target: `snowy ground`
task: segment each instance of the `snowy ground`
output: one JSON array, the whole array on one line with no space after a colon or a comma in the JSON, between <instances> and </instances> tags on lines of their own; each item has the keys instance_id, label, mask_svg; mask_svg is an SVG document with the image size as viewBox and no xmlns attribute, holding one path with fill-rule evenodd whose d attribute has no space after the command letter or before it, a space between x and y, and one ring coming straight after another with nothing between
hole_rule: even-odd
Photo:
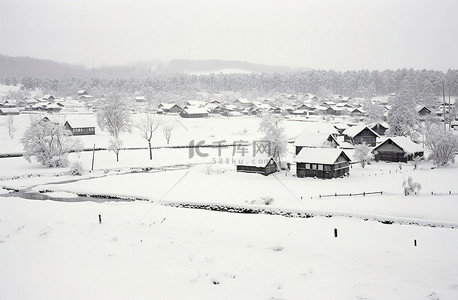
<instances>
[{"instance_id":1,"label":"snowy ground","mask_svg":"<svg viewBox=\"0 0 458 300\"><path fill-rule=\"evenodd\" d=\"M83 193L138 197L151 201L93 203L28 200L6 196L7 190L0 188L0 290L0 299L262 299L458 299L458 228L458 191L456 187L457 165L436 169L424 161L416 171L409 165L378 163L363 168L354 164L349 177L330 180L296 178L283 172L268 176L235 172L233 165L224 161L232 155L229 147L223 150L221 162L216 149L204 149L210 156L189 158L189 149L154 149L154 160L149 162L147 150L121 151L120 162L116 164L114 154L106 151L95 152L94 171L79 177L65 175L70 169L47 169L34 162L30 164L22 158L0 158L0 187L18 189L46 190L50 197L68 198ZM241 118L237 121L220 118L200 120L180 120L183 124L172 139L176 145L189 143L189 139L215 141L225 139L229 141L258 139L257 118ZM265 215L237 214L167 207L160 204L177 203L204 203L312 212L319 216L307 219ZM19 117L17 136L11 141L4 128L0 127L0 153L22 152L19 138L27 123L27 118ZM409 175L422 185L420 195L405 197L401 185ZM320 198L320 194L359 193L383 190L383 195ZM87 171L91 168L92 152L70 155L70 161L80 161ZM81 138L86 146L106 144L107 134L100 131L96 136ZM387 224L371 221L372 217L411 221L423 226ZM305 122L286 122L287 132L291 137L302 132ZM125 146L147 146L138 135L124 135ZM148 172L121 175L132 168L155 168ZM164 145L163 136L157 134L155 146ZM265 206L261 199L267 196L273 198L271 205ZM445 228L424 226L429 224L441 225ZM100 213L104 223L97 224ZM338 238L334 237L334 229L338 229Z\"/></svg>"}]
</instances>

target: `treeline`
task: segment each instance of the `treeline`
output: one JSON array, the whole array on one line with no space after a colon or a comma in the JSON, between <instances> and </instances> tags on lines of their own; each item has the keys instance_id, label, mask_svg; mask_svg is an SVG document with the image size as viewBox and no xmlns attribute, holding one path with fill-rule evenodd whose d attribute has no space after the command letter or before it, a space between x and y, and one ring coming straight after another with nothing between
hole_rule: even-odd
<instances>
[{"instance_id":1,"label":"treeline","mask_svg":"<svg viewBox=\"0 0 458 300\"><path fill-rule=\"evenodd\" d=\"M74 95L79 89L84 89L94 96L115 93L123 95L141 95L154 99L161 97L161 99L179 96L192 97L198 92L219 93L223 91L229 91L237 93L245 97L267 97L285 93L298 94L311 93L321 97L327 97L333 94L340 94L344 96L370 98L374 96L400 92L407 89L418 102L429 103L442 93L444 88L446 95L458 96L458 70L450 70L446 72L426 70L400 69L398 70L372 71L363 70L342 72L319 70L279 73L249 73L193 75L187 74L163 75L154 75L144 78L133 77L112 79L75 77L71 78L40 78L28 76L19 79L5 78L1 79L1 84L21 83L26 90L40 89L45 93L50 93L60 96Z\"/></svg>"}]
</instances>

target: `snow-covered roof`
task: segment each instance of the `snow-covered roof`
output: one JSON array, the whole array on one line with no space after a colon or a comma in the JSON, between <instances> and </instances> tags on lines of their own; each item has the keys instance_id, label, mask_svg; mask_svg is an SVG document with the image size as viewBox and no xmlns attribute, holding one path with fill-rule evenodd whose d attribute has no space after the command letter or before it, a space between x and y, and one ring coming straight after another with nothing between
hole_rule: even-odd
<instances>
[{"instance_id":1,"label":"snow-covered roof","mask_svg":"<svg viewBox=\"0 0 458 300\"><path fill-rule=\"evenodd\" d=\"M250 104L250 101L247 99L243 98L239 98L237 99L233 102L238 101L243 104Z\"/></svg>"},{"instance_id":2,"label":"snow-covered roof","mask_svg":"<svg viewBox=\"0 0 458 300\"><path fill-rule=\"evenodd\" d=\"M406 153L412 154L418 152L424 152L424 148L422 147L418 144L414 142L409 138L404 136L396 136L394 137L390 137L383 139L381 143L377 146L375 147L373 151L375 151L386 142L390 140L395 144L398 146Z\"/></svg>"},{"instance_id":3,"label":"snow-covered roof","mask_svg":"<svg viewBox=\"0 0 458 300\"><path fill-rule=\"evenodd\" d=\"M256 154L255 156L249 155L238 156L234 157L234 160L236 165L261 167L265 167L272 159L272 157L267 155L261 154Z\"/></svg>"},{"instance_id":4,"label":"snow-covered roof","mask_svg":"<svg viewBox=\"0 0 458 300\"><path fill-rule=\"evenodd\" d=\"M175 103L160 103L159 106L160 108L168 110L166 109L170 109L176 105Z\"/></svg>"},{"instance_id":5,"label":"snow-covered roof","mask_svg":"<svg viewBox=\"0 0 458 300\"><path fill-rule=\"evenodd\" d=\"M137 101L147 101L147 99L143 96L136 96L135 99Z\"/></svg>"},{"instance_id":6,"label":"snow-covered roof","mask_svg":"<svg viewBox=\"0 0 458 300\"><path fill-rule=\"evenodd\" d=\"M193 114L207 114L208 112L209 111L205 108L195 107L188 107L183 110L184 113L192 115Z\"/></svg>"},{"instance_id":7,"label":"snow-covered roof","mask_svg":"<svg viewBox=\"0 0 458 300\"><path fill-rule=\"evenodd\" d=\"M200 107L205 106L206 102L202 101L194 100L189 100L188 102L187 100L187 105L191 106L195 106Z\"/></svg>"},{"instance_id":8,"label":"snow-covered roof","mask_svg":"<svg viewBox=\"0 0 458 300\"><path fill-rule=\"evenodd\" d=\"M295 161L298 162L324 164L334 164L338 158L342 153L346 156L342 149L328 148L302 148L296 156Z\"/></svg>"},{"instance_id":9,"label":"snow-covered roof","mask_svg":"<svg viewBox=\"0 0 458 300\"><path fill-rule=\"evenodd\" d=\"M366 125L362 124L363 125L359 125L353 126L348 128L343 131L343 134L353 138L354 137L360 133L362 131L367 128L369 130L377 137L379 137L379 135Z\"/></svg>"},{"instance_id":10,"label":"snow-covered roof","mask_svg":"<svg viewBox=\"0 0 458 300\"><path fill-rule=\"evenodd\" d=\"M96 123L95 120L86 118L68 118L67 116L66 122L68 122L71 127L74 128L79 128L96 127Z\"/></svg>"},{"instance_id":11,"label":"snow-covered roof","mask_svg":"<svg viewBox=\"0 0 458 300\"><path fill-rule=\"evenodd\" d=\"M297 137L295 141L294 146L311 147L325 147L325 146L328 141L329 137L331 137L337 144L337 141L333 138L331 134L324 132L312 132L304 131Z\"/></svg>"},{"instance_id":12,"label":"snow-covered roof","mask_svg":"<svg viewBox=\"0 0 458 300\"><path fill-rule=\"evenodd\" d=\"M19 113L19 109L17 108L0 108L0 110L1 112L6 114Z\"/></svg>"},{"instance_id":13,"label":"snow-covered roof","mask_svg":"<svg viewBox=\"0 0 458 300\"><path fill-rule=\"evenodd\" d=\"M339 130L344 130L348 128L349 128L348 124L344 123L334 123L334 127Z\"/></svg>"},{"instance_id":14,"label":"snow-covered roof","mask_svg":"<svg viewBox=\"0 0 458 300\"><path fill-rule=\"evenodd\" d=\"M390 127L388 123L383 121L379 121L381 122L375 122L370 124L369 127L372 128L378 124L381 126L383 126L383 127L388 129Z\"/></svg>"}]
</instances>

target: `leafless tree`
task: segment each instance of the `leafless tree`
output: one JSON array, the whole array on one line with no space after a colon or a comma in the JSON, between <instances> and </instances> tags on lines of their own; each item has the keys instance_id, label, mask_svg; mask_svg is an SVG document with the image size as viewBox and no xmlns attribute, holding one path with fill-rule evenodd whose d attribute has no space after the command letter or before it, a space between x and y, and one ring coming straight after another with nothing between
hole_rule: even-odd
<instances>
[{"instance_id":1,"label":"leafless tree","mask_svg":"<svg viewBox=\"0 0 458 300\"><path fill-rule=\"evenodd\" d=\"M122 141L116 138L111 138L109 142L108 150L109 150L115 153L116 157L116 161L119 162L119 153L122 145Z\"/></svg>"},{"instance_id":2,"label":"leafless tree","mask_svg":"<svg viewBox=\"0 0 458 300\"><path fill-rule=\"evenodd\" d=\"M14 116L9 114L7 122L8 130L9 135L12 140L14 137L14 133L15 133L17 129L14 124Z\"/></svg>"},{"instance_id":3,"label":"leafless tree","mask_svg":"<svg viewBox=\"0 0 458 300\"><path fill-rule=\"evenodd\" d=\"M282 117L274 115L270 113L263 113L262 118L258 131L264 133L264 139L270 143L270 155L273 157L277 164L277 168L281 170L281 158L286 154L287 150L287 138L284 127L279 126L279 124L282 120Z\"/></svg>"},{"instance_id":4,"label":"leafless tree","mask_svg":"<svg viewBox=\"0 0 458 300\"><path fill-rule=\"evenodd\" d=\"M167 142L168 145L170 140L170 139L172 135L172 131L173 131L175 127L175 123L173 122L167 122L162 125L162 131L165 138Z\"/></svg>"},{"instance_id":5,"label":"leafless tree","mask_svg":"<svg viewBox=\"0 0 458 300\"><path fill-rule=\"evenodd\" d=\"M139 130L142 137L148 141L149 155L151 161L152 159L152 153L151 142L153 135L153 134L158 128L160 124L159 120L154 115L150 113L146 113L145 115L141 117L137 124L135 125Z\"/></svg>"},{"instance_id":6,"label":"leafless tree","mask_svg":"<svg viewBox=\"0 0 458 300\"><path fill-rule=\"evenodd\" d=\"M124 100L117 96L113 96L102 99L97 105L97 121L99 125L102 129L106 129L113 138L119 139L119 135L123 132L130 131L131 127L131 113L129 107L129 105L126 100Z\"/></svg>"}]
</instances>

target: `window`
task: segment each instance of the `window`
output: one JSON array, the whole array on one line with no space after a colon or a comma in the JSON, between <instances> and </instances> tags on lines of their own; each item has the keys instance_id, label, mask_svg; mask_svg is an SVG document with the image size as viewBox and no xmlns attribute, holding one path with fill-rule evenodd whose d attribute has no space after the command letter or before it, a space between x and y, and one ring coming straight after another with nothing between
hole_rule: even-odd
<instances>
[{"instance_id":1,"label":"window","mask_svg":"<svg viewBox=\"0 0 458 300\"><path fill-rule=\"evenodd\" d=\"M331 171L332 170L331 165L324 165L324 170L327 171Z\"/></svg>"},{"instance_id":2,"label":"window","mask_svg":"<svg viewBox=\"0 0 458 300\"><path fill-rule=\"evenodd\" d=\"M310 169L311 168L309 163L306 163L305 166L306 169Z\"/></svg>"},{"instance_id":3,"label":"window","mask_svg":"<svg viewBox=\"0 0 458 300\"><path fill-rule=\"evenodd\" d=\"M312 164L312 169L315 170L317 169L317 164Z\"/></svg>"},{"instance_id":4,"label":"window","mask_svg":"<svg viewBox=\"0 0 458 300\"><path fill-rule=\"evenodd\" d=\"M322 164L318 164L318 170L323 170L323 165Z\"/></svg>"}]
</instances>

